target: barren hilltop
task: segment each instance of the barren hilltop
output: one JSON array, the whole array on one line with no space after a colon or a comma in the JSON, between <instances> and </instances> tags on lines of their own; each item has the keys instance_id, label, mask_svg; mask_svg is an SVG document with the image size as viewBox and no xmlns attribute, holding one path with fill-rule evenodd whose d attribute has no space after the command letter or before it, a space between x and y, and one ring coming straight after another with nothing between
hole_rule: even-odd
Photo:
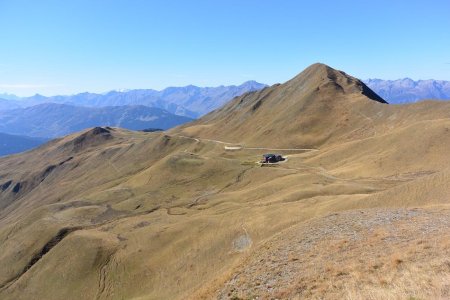
<instances>
[{"instance_id":1,"label":"barren hilltop","mask_svg":"<svg viewBox=\"0 0 450 300\"><path fill-rule=\"evenodd\" d=\"M0 159L0 299L330 299L422 299L450 297L450 102L427 101L392 107L359 80L323 64L314 64L289 81L242 95L198 120L164 132L144 133L109 127L98 127L57 139L29 152ZM258 164L263 153L277 153L287 158L282 163Z\"/></svg>"}]
</instances>

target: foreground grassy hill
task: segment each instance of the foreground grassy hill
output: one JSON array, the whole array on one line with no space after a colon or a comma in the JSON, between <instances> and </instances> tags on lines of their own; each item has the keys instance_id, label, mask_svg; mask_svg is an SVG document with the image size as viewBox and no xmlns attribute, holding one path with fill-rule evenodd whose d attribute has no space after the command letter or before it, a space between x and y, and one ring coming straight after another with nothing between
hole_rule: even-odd
<instances>
[{"instance_id":1,"label":"foreground grassy hill","mask_svg":"<svg viewBox=\"0 0 450 300\"><path fill-rule=\"evenodd\" d=\"M287 83L244 95L199 120L167 132L145 133L107 127L91 129L53 141L33 151L0 160L0 299L156 299L241 298L350 297L381 298L388 294L398 298L434 296L448 297L449 260L448 223L450 168L450 103L427 102L403 106L391 107L358 80L324 65L315 64ZM261 167L257 162L263 152L278 152L288 157L283 163ZM408 284L419 278L428 281L422 284ZM406 244L412 252L403 255Z\"/></svg>"}]
</instances>

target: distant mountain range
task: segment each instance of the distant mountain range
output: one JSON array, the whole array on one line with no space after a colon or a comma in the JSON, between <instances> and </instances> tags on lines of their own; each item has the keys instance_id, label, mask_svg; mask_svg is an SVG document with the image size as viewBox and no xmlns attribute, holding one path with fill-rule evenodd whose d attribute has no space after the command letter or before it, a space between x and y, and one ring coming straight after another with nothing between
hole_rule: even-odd
<instances>
[{"instance_id":1,"label":"distant mountain range","mask_svg":"<svg viewBox=\"0 0 450 300\"><path fill-rule=\"evenodd\" d=\"M20 98L10 94L0 94L0 132L12 134L40 137L56 137L95 126L115 126L139 130L150 128L166 129L190 121L222 106L229 101L248 92L260 90L268 86L254 81L248 81L238 86L200 87L191 85L183 87L170 87L160 91L149 89L140 89L124 91L112 91L103 94L89 93L83 93L67 96L53 96L49 97L38 95ZM415 81L408 78L397 80L368 79L364 82L384 99L393 104L409 103L424 99L450 99L450 81L434 80L423 80Z\"/></svg>"},{"instance_id":2,"label":"distant mountain range","mask_svg":"<svg viewBox=\"0 0 450 300\"><path fill-rule=\"evenodd\" d=\"M159 108L166 110L171 113L192 118L197 118L221 106L233 98L250 91L259 90L267 86L253 81L248 81L238 86L200 87L191 85L184 87L170 87L160 91L149 89L139 89L120 92L121 91L111 91L105 94L87 93L87 92L69 96L58 96L46 97L38 94L31 97L26 97L18 99L12 95L2 94L4 100L0 102L0 110L8 109L8 105L13 108L22 107L28 107L45 103L53 103L66 104L78 106L95 107L134 105L141 105Z\"/></svg>"},{"instance_id":3,"label":"distant mountain range","mask_svg":"<svg viewBox=\"0 0 450 300\"><path fill-rule=\"evenodd\" d=\"M24 136L11 135L3 133L0 133L0 156L2 156L11 154L25 151L38 146L48 141L48 139L42 138L35 138Z\"/></svg>"},{"instance_id":4,"label":"distant mountain range","mask_svg":"<svg viewBox=\"0 0 450 300\"><path fill-rule=\"evenodd\" d=\"M138 105L132 105L95 108L52 103L47 103L28 107L4 111L0 111L0 132L18 135L26 135L36 137L57 137L65 135L91 127L100 126L112 126L135 130L140 130L150 128L156 128L167 129L190 121L193 119L183 116L174 115L163 109Z\"/></svg>"},{"instance_id":5,"label":"distant mountain range","mask_svg":"<svg viewBox=\"0 0 450 300\"><path fill-rule=\"evenodd\" d=\"M406 77L405 79L391 80L369 79L364 82L379 95L391 104L399 104L417 102L418 100L429 99L433 99L450 100L450 81L436 80L421 80L415 81Z\"/></svg>"},{"instance_id":6,"label":"distant mountain range","mask_svg":"<svg viewBox=\"0 0 450 300\"><path fill-rule=\"evenodd\" d=\"M247 92L259 90L267 86L253 81L249 81L237 86L199 87L191 85L184 87L170 87L160 91L149 89L143 89L123 91L112 91L103 94L89 93L83 93L67 96L58 96L46 97L38 94L31 97L25 97L21 98L11 94L0 93L0 132L16 135L24 135L36 137L54 138L91 127L102 126L112 126L135 130L144 130L167 129L190 121L220 107L230 100ZM10 154L30 148L7 146L11 148ZM5 137L1 137L0 143L6 144ZM31 142L26 145L35 145Z\"/></svg>"},{"instance_id":7,"label":"distant mountain range","mask_svg":"<svg viewBox=\"0 0 450 300\"><path fill-rule=\"evenodd\" d=\"M4 93L0 93L0 99L11 100L20 100L20 97L17 96L13 94Z\"/></svg>"},{"instance_id":8,"label":"distant mountain range","mask_svg":"<svg viewBox=\"0 0 450 300\"><path fill-rule=\"evenodd\" d=\"M196 118L200 117L209 112L222 106L230 100L247 92L260 90L268 85L252 81L248 81L240 85L236 85L212 87L199 87L191 85L183 87L170 87L160 91L149 89L138 89L122 91L112 91L101 94L85 92L73 95L47 97L37 94L33 96L21 98L11 94L0 93L0 111L5 110L28 107L45 103L52 103L67 104L76 106L97 107L133 105L141 105L163 109L173 114ZM436 80L421 80L415 81L408 78L395 80L369 79L364 81L372 90L392 104L409 103L424 99L437 99L446 100L450 99L450 81Z\"/></svg>"}]
</instances>

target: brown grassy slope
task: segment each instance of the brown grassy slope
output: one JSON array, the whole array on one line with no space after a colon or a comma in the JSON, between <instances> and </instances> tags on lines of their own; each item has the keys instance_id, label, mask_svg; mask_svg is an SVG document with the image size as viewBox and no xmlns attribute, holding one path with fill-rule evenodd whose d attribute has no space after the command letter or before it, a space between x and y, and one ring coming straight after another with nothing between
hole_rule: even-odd
<instances>
[{"instance_id":1,"label":"brown grassy slope","mask_svg":"<svg viewBox=\"0 0 450 300\"><path fill-rule=\"evenodd\" d=\"M322 64L315 64L284 84L278 84L256 92L248 93L233 100L223 107L192 123L175 128L171 132L176 134L214 139L220 136L223 141L250 146L260 146L284 148L305 148L314 147L319 148L348 141L360 140L388 133L404 126L411 126L414 122L443 119L448 119L450 108L450 102L427 101L403 106L384 105L382 100L360 81L353 77Z\"/></svg>"},{"instance_id":2,"label":"brown grassy slope","mask_svg":"<svg viewBox=\"0 0 450 300\"><path fill-rule=\"evenodd\" d=\"M69 136L28 153L0 159L0 186L12 181L5 189L0 189L0 298L71 299L87 298L110 299L184 299L200 289L225 280L233 266L279 232L311 218L353 208L446 205L450 198L448 170L450 163L446 149L450 148L448 131L449 103L428 102L409 106L391 106L372 100L364 95L369 93L357 80L323 65L315 65L285 84L244 96L199 121L165 133L144 133L115 129L95 129ZM179 136L189 134L206 138L271 147L303 147L309 145L321 147L317 152L288 151L288 161L277 166L260 168L255 162L265 150L226 151L223 144L202 139L195 140ZM13 192L18 182L21 189Z\"/></svg>"},{"instance_id":3,"label":"brown grassy slope","mask_svg":"<svg viewBox=\"0 0 450 300\"><path fill-rule=\"evenodd\" d=\"M237 160L210 158L206 155L194 154L213 150L217 145L198 144L191 140L155 134L136 133L115 129L109 129L111 136L97 143L98 137L91 131L77 135L70 136L23 156L14 156L0 161L10 171L2 176L14 182L2 194L2 202L5 206L2 211L0 237L2 241L1 270L3 296L14 298L25 288L27 294L42 298L79 297L80 293L90 296L98 294L101 284L84 276L85 273L101 275L106 264L122 266L110 272L123 277L122 268L129 269L138 279L126 278L117 295L176 293L187 289L185 284L174 290L164 289L162 283L164 277L155 277L153 272L162 272L166 265L172 275L182 262L186 250L176 248L178 244L187 244L186 249L191 251L190 236L195 236L198 229L211 222L207 216L199 218L185 216L189 208L205 196L216 193L235 182L237 176L248 167L244 166ZM54 237L65 228L72 228L75 232L71 233L29 268L30 264ZM197 241L205 249L211 244L207 241L217 232L217 225L206 231ZM82 149L72 150L72 144L87 133L90 137L88 145ZM57 165L42 181L42 169L46 170L49 165ZM15 193L12 187L18 182L27 182L19 192ZM107 297L113 292L106 290L103 297ZM118 261L111 262L112 252ZM68 252L71 259L63 259ZM39 289L42 285L50 288Z\"/></svg>"}]
</instances>

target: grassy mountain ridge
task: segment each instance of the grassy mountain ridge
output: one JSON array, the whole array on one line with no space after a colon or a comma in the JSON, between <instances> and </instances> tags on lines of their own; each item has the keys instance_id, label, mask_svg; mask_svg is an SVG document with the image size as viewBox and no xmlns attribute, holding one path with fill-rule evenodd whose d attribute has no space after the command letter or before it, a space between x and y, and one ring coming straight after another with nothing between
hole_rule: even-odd
<instances>
[{"instance_id":1,"label":"grassy mountain ridge","mask_svg":"<svg viewBox=\"0 0 450 300\"><path fill-rule=\"evenodd\" d=\"M0 159L0 297L7 300L25 297L38 299L85 298L110 299L191 299L271 297L288 298L302 297L325 298L358 296L372 290L391 297L428 296L448 297L444 281L421 281L421 285L405 285L418 279L450 278L446 267L450 246L445 237L450 195L448 187L450 132L450 102L429 101L402 106L390 106L357 79L322 64L315 64L286 83L243 95L196 121L165 132L144 133L109 127L88 129L50 142L45 146L23 154ZM257 162L264 152L277 152L288 157L283 163L261 167ZM355 257L376 257L371 249L384 249L391 259L359 262ZM434 244L419 236L422 226L433 228ZM341 278L365 284L342 292ZM420 248L420 256L415 254L415 246L403 251L409 235ZM305 257L298 257L297 245L308 250L314 265ZM316 246L330 248L329 255L335 259L330 266L325 252L314 251ZM365 230L375 223L378 232ZM321 235L325 237L323 244L316 244ZM428 257L433 257L433 264L427 265ZM335 224L332 232L326 224ZM390 275L397 280L390 284ZM260 274L272 274L267 279Z\"/></svg>"},{"instance_id":2,"label":"grassy mountain ridge","mask_svg":"<svg viewBox=\"0 0 450 300\"><path fill-rule=\"evenodd\" d=\"M189 125L180 133L210 138L218 135L231 142L241 142L276 146L305 148L318 146L331 140L343 138L342 134L348 134L350 126L363 126L367 123L367 119L362 111L369 109L380 109L387 103L374 93L362 82L344 73L330 68L322 64L316 64L311 66L294 78L281 85L275 85L254 93L249 93L235 99L224 106ZM352 117L353 124L346 122ZM233 138L237 136L240 140Z\"/></svg>"}]
</instances>

